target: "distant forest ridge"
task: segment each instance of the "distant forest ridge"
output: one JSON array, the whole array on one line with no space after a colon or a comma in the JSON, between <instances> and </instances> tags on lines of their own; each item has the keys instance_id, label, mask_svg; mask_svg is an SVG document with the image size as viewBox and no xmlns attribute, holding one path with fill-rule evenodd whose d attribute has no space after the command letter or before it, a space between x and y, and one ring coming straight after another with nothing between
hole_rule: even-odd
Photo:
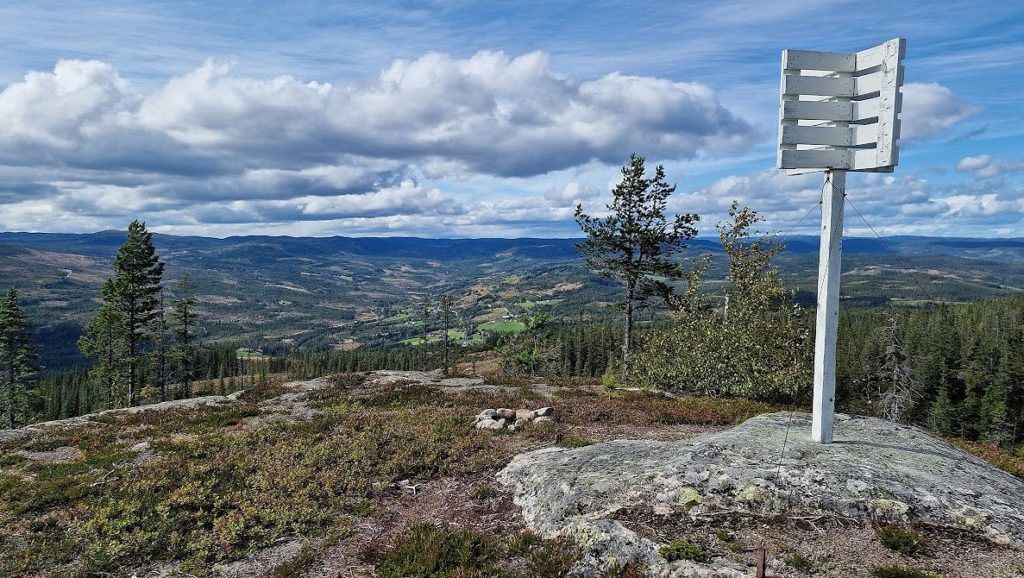
<instances>
[{"instance_id":1,"label":"distant forest ridge","mask_svg":"<svg viewBox=\"0 0 1024 578\"><path fill-rule=\"evenodd\" d=\"M221 239L195 236L153 235L157 252L166 265L169 284L187 273L193 280L203 324L201 340L208 345L260 348L266 351L368 349L413 343L423 335L421 305L447 293L455 299L454 322L462 345L479 344L498 328L518 327L530 312L544 312L554 323L618 318L614 303L621 298L618 283L589 272L575 246L581 239L534 238L434 239L407 237L324 237L238 236ZM1024 293L1024 239L994 239L894 236L883 240L852 237L844 239L843 302L846 308L871 308L889 305L919 305L930 301L963 302ZM48 369L68 368L84 363L75 344L84 326L95 313L102 281L112 275L111 261L125 238L123 230L92 233L0 233L0 289L16 289L33 324ZM798 290L798 302L813 308L817 281L817 236L790 236L777 263L785 286ZM696 238L678 257L686 259L706 254L713 255L705 289L719 300L728 271L718 238ZM432 313L426 323L432 339L440 339L440 318Z\"/></svg>"},{"instance_id":2,"label":"distant forest ridge","mask_svg":"<svg viewBox=\"0 0 1024 578\"><path fill-rule=\"evenodd\" d=\"M213 237L154 234L154 241L164 250L218 248L230 246L270 243L285 250L309 252L313 254L325 252L343 252L359 255L383 255L416 258L442 258L453 255L472 257L508 250L524 251L535 257L554 259L577 257L575 246L581 238L433 238L394 236L390 237L352 237L340 236L318 237L250 235L219 238ZM977 257L998 260L1024 257L1024 237L1003 238L950 237L899 235L876 238L846 236L843 242L844 253L880 253L888 251L887 247L898 253L938 253L950 250L963 256L976 252ZM0 245L20 246L46 250L71 251L104 255L114 253L126 237L124 231L108 230L94 233L46 233L0 232ZM777 238L785 243L787 251L800 254L818 251L819 238L815 236L793 235ZM720 251L717 237L706 234L688 242L690 247L697 250Z\"/></svg>"}]
</instances>

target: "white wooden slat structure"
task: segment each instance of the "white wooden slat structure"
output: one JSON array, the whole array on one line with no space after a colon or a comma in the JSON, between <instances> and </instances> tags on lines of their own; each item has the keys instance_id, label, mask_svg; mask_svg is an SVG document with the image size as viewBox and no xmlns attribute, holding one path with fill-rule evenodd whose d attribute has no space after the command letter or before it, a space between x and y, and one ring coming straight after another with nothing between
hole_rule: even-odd
<instances>
[{"instance_id":1,"label":"white wooden slat structure","mask_svg":"<svg viewBox=\"0 0 1024 578\"><path fill-rule=\"evenodd\" d=\"M902 63L906 44L904 39L895 39L858 53L844 53L786 50L782 52L780 122L778 169L819 170L834 169L883 172L891 172L898 161L899 114L902 104L900 92L903 74ZM801 129L844 127L846 122L856 126L856 138L845 139L834 132L818 132ZM818 155L794 154L790 151L825 150L834 153Z\"/></svg>"},{"instance_id":2,"label":"white wooden slat structure","mask_svg":"<svg viewBox=\"0 0 1024 578\"><path fill-rule=\"evenodd\" d=\"M782 51L777 167L795 173L821 170L826 172L822 198L822 216L818 279L819 285L816 318L812 439L825 444L832 441L835 397L835 358L838 323L842 240L847 171L892 172L898 163L899 114L902 106L903 59L907 41L897 38L863 51L853 53L786 50Z\"/></svg>"}]
</instances>

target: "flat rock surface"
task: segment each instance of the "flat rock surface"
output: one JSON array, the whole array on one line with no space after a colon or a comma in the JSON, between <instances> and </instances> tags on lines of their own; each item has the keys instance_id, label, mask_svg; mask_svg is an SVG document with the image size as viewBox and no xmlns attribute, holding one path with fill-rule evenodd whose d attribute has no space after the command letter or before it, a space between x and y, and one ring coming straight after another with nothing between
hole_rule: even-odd
<instances>
[{"instance_id":1,"label":"flat rock surface","mask_svg":"<svg viewBox=\"0 0 1024 578\"><path fill-rule=\"evenodd\" d=\"M753 418L732 429L681 441L620 440L574 449L549 448L519 455L498 475L499 481L511 487L528 525L543 535L571 534L588 550L579 575L594 576L612 563L639 562L652 576L746 576L748 569L720 557L703 563L681 561L667 564L657 553L658 544L629 530L613 519L615 513L626 508L647 508L667 516L697 516L719 512L736 512L771 515L824 515L903 522L967 531L998 544L1024 548L1024 482L920 430L878 419L836 415L835 443L824 445L809 441L810 415L799 413L774 413Z\"/></svg>"}]
</instances>

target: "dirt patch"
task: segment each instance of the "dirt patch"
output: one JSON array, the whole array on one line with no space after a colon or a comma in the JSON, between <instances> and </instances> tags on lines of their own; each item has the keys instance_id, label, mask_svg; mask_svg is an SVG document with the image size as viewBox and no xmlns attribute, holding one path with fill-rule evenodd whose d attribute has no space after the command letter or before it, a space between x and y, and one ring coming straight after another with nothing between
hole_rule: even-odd
<instances>
[{"instance_id":1,"label":"dirt patch","mask_svg":"<svg viewBox=\"0 0 1024 578\"><path fill-rule=\"evenodd\" d=\"M64 446L48 451L23 451L19 453L27 459L44 463L69 462L81 461L84 457L84 453L76 447Z\"/></svg>"}]
</instances>

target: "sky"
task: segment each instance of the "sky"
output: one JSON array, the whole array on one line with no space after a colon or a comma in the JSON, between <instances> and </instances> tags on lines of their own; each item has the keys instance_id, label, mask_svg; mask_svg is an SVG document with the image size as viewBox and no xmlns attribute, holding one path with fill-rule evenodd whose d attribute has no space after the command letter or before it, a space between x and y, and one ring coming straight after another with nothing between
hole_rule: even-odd
<instances>
[{"instance_id":1,"label":"sky","mask_svg":"<svg viewBox=\"0 0 1024 578\"><path fill-rule=\"evenodd\" d=\"M700 214L702 234L712 234L734 199L762 213L766 230L815 233L822 174L791 176L775 168L780 50L784 48L855 52L899 36L907 39L900 163L893 174L850 174L847 198L879 233L1024 238L1024 3L896 1L608 2L515 1L353 2L79 1L0 2L0 231L74 232L120 229L137 217L157 232L221 237L234 235L484 237L578 237L572 213L578 203L591 212L601 212L631 152L663 166L677 188L669 209ZM848 210L847 233L871 234L863 220Z\"/></svg>"}]
</instances>

